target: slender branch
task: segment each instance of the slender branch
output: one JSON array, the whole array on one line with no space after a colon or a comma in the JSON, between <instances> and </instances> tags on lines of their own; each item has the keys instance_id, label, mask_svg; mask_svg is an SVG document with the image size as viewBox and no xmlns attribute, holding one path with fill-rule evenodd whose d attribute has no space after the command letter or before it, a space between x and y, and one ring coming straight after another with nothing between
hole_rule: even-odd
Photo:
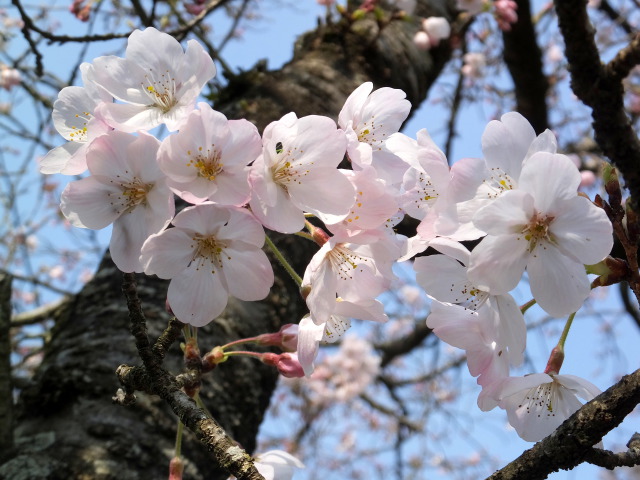
<instances>
[{"instance_id":1,"label":"slender branch","mask_svg":"<svg viewBox=\"0 0 640 480\"><path fill-rule=\"evenodd\" d=\"M625 111L623 99L624 90L619 74L612 74L602 64L595 40L595 31L587 12L586 2L579 0L555 0L555 5L560 28L565 44L565 51L571 74L571 86L576 96L592 109L593 126L596 140L603 152L621 172L630 191L633 206L637 209L640 204L640 142Z\"/></svg>"},{"instance_id":2,"label":"slender branch","mask_svg":"<svg viewBox=\"0 0 640 480\"><path fill-rule=\"evenodd\" d=\"M69 303L71 297L64 297L55 301L28 311L13 315L11 319L11 328L35 324L52 318L56 315L58 311Z\"/></svg>"},{"instance_id":3,"label":"slender branch","mask_svg":"<svg viewBox=\"0 0 640 480\"><path fill-rule=\"evenodd\" d=\"M180 390L179 386L175 380L162 366L160 356L155 354L151 346L147 333L146 321L138 295L134 273L124 273L122 288L126 298L130 321L130 330L135 339L136 347L144 365L148 378L151 382L152 391L165 401L179 418L214 455L220 466L224 468L240 480L264 480L255 467L249 455L230 438L219 424L196 405L193 399Z\"/></svg>"},{"instance_id":4,"label":"slender branch","mask_svg":"<svg viewBox=\"0 0 640 480\"><path fill-rule=\"evenodd\" d=\"M627 46L618 52L616 56L606 65L606 70L612 79L616 79L620 81L627 77L633 68L640 64L640 34L637 34Z\"/></svg>"},{"instance_id":5,"label":"slender branch","mask_svg":"<svg viewBox=\"0 0 640 480\"><path fill-rule=\"evenodd\" d=\"M587 462L611 470L617 467L625 466L630 467L640 465L640 452L631 450L626 452L615 453L610 451L595 448L589 452L584 460Z\"/></svg>"},{"instance_id":6,"label":"slender branch","mask_svg":"<svg viewBox=\"0 0 640 480\"><path fill-rule=\"evenodd\" d=\"M424 340L433 332L426 324L426 321L422 320L416 324L414 330L405 336L395 339L383 344L376 345L375 348L382 352L381 367L385 367L387 365L398 356L409 352L421 345Z\"/></svg>"}]
</instances>

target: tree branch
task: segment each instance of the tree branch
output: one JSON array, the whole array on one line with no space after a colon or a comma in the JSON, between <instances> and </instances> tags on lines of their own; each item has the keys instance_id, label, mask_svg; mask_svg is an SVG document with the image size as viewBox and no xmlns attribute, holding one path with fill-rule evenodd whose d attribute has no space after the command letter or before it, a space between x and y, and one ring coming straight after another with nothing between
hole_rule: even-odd
<instances>
[{"instance_id":1,"label":"tree branch","mask_svg":"<svg viewBox=\"0 0 640 480\"><path fill-rule=\"evenodd\" d=\"M130 320L130 330L135 339L136 347L153 386L153 391L165 401L180 419L182 423L195 433L200 442L204 444L214 455L219 464L240 480L264 480L253 464L251 457L230 438L219 424L196 405L194 401L181 390L175 380L161 365L161 356L156 354L152 348L147 333L146 321L137 292L135 273L123 273L123 291L127 300Z\"/></svg>"},{"instance_id":2,"label":"tree branch","mask_svg":"<svg viewBox=\"0 0 640 480\"><path fill-rule=\"evenodd\" d=\"M0 273L0 452L5 452L13 446L13 393L11 377L11 369L10 356L12 351L11 344L10 330L11 322L11 295L12 277L4 273Z\"/></svg>"}]
</instances>

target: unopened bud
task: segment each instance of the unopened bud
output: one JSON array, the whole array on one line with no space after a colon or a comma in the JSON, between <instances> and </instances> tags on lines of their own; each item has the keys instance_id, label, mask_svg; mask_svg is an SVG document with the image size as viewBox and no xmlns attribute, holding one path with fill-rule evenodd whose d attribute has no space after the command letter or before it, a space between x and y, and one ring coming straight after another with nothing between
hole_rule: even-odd
<instances>
[{"instance_id":1,"label":"unopened bud","mask_svg":"<svg viewBox=\"0 0 640 480\"><path fill-rule=\"evenodd\" d=\"M184 356L185 366L190 369L195 368L200 368L202 360L200 355L200 351L195 338L190 338L185 346L184 352Z\"/></svg>"},{"instance_id":2,"label":"unopened bud","mask_svg":"<svg viewBox=\"0 0 640 480\"><path fill-rule=\"evenodd\" d=\"M591 287L594 288L600 286L613 285L630 277L630 271L627 262L621 259L609 256L597 264L585 266L587 273L596 274L600 276L592 282Z\"/></svg>"},{"instance_id":3,"label":"unopened bud","mask_svg":"<svg viewBox=\"0 0 640 480\"><path fill-rule=\"evenodd\" d=\"M605 189L609 196L609 203L613 209L621 205L622 197L622 193L616 169L612 165L607 163L603 169L603 177Z\"/></svg>"},{"instance_id":4,"label":"unopened bud","mask_svg":"<svg viewBox=\"0 0 640 480\"><path fill-rule=\"evenodd\" d=\"M564 351L562 345L558 345L553 348L551 353L546 367L544 373L551 375L555 375L559 374L562 364L564 360Z\"/></svg>"},{"instance_id":5,"label":"unopened bud","mask_svg":"<svg viewBox=\"0 0 640 480\"><path fill-rule=\"evenodd\" d=\"M256 344L267 346L275 346L284 351L292 352L297 350L298 325L292 324L287 324L280 328L279 332L259 335L256 339Z\"/></svg>"},{"instance_id":6,"label":"unopened bud","mask_svg":"<svg viewBox=\"0 0 640 480\"><path fill-rule=\"evenodd\" d=\"M268 365L275 366L278 370L280 374L288 378L299 378L304 376L304 370L298 359L297 354L293 353L273 354L275 353L266 353L261 356L262 362Z\"/></svg>"},{"instance_id":7,"label":"unopened bud","mask_svg":"<svg viewBox=\"0 0 640 480\"><path fill-rule=\"evenodd\" d=\"M170 462L169 476L169 480L182 480L183 476L182 476L184 469L184 462L178 457L173 457Z\"/></svg>"},{"instance_id":8,"label":"unopened bud","mask_svg":"<svg viewBox=\"0 0 640 480\"><path fill-rule=\"evenodd\" d=\"M211 370L217 366L217 364L224 362L229 358L225 356L223 349L220 346L215 347L202 358L203 368L203 373Z\"/></svg>"}]
</instances>

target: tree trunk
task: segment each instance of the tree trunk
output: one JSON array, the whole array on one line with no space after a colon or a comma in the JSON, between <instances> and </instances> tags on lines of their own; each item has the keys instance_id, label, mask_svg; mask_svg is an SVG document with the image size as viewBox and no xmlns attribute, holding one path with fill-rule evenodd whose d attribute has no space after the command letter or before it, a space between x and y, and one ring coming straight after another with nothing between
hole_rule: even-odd
<instances>
[{"instance_id":1,"label":"tree trunk","mask_svg":"<svg viewBox=\"0 0 640 480\"><path fill-rule=\"evenodd\" d=\"M138 480L166 478L176 430L176 418L160 400L138 392L136 405L125 407L111 403L119 384L114 372L120 364L140 365L128 326L128 313L121 289L122 278L107 254L92 281L58 314L42 363L31 383L21 392L15 415L14 448L0 453L0 478L9 480L70 479ZM362 20L349 25L344 23L322 26L298 39L292 61L276 72L256 68L232 79L214 107L231 118L249 118L261 130L270 122L293 110L300 117L314 113L336 117L348 94L364 81L372 80L377 87L390 86L403 89L414 106L419 105L451 54L446 45L432 52L418 51L411 42L418 25L398 20L381 30L374 21ZM204 377L201 395L214 417L248 452L254 451L257 432L277 380L276 371L251 359L233 358ZM203 351L232 340L276 330L284 323L297 323L306 310L295 283L275 263L276 282L269 297L261 302L230 301L224 314L199 332L199 344ZM166 326L170 315L164 310L167 282L139 275L139 290L152 338L157 337ZM186 460L185 479L224 479L228 475L217 468L211 455L187 431L182 451ZM303 238L272 236L301 274L316 248ZM439 0L420 5L417 15L452 17L452 4ZM175 374L181 371L182 353L174 344L165 362Z\"/></svg>"}]
</instances>

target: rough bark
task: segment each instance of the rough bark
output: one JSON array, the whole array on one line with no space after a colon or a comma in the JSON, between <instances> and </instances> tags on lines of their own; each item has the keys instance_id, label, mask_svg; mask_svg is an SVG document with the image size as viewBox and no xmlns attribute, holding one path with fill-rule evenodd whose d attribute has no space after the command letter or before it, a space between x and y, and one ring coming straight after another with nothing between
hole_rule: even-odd
<instances>
[{"instance_id":1,"label":"rough bark","mask_svg":"<svg viewBox=\"0 0 640 480\"><path fill-rule=\"evenodd\" d=\"M165 404L158 398L139 393L137 404L127 407L112 404L111 399L119 386L114 371L121 364L138 365L134 342L129 332L127 308L121 291L121 275L106 256L94 277L58 317L42 363L30 385L22 391L18 405L14 448L0 453L0 479L103 479L133 480L166 477L173 448L176 420ZM377 87L386 85L404 89L415 107L423 100L451 53L445 47L430 53L416 51L411 40L416 27L407 22L395 22L380 32L375 23L360 21L350 26L338 25L324 26L302 37L297 43L292 61L277 71L252 70L232 79L214 107L232 118L249 118L262 130L270 122L291 111L299 115L322 114L336 118L347 95L364 80L373 80ZM232 359L205 377L201 395L213 415L238 442L250 452L254 449L257 432L277 379L275 371L250 359ZM199 333L201 348L210 348L234 339L277 330L282 323L298 322L305 310L296 287L282 270L276 266L276 284L266 301L249 303L231 300L224 314ZM164 310L167 282L139 276L139 292L152 338L157 337L166 326L170 316ZM187 478L209 480L228 476L217 468L211 455L188 433L183 446ZM306 240L276 238L285 253L301 272L313 251ZM439 0L420 6L419 13L451 17L451 5ZM166 365L174 372L180 371L181 354L175 345L167 355Z\"/></svg>"}]
</instances>

